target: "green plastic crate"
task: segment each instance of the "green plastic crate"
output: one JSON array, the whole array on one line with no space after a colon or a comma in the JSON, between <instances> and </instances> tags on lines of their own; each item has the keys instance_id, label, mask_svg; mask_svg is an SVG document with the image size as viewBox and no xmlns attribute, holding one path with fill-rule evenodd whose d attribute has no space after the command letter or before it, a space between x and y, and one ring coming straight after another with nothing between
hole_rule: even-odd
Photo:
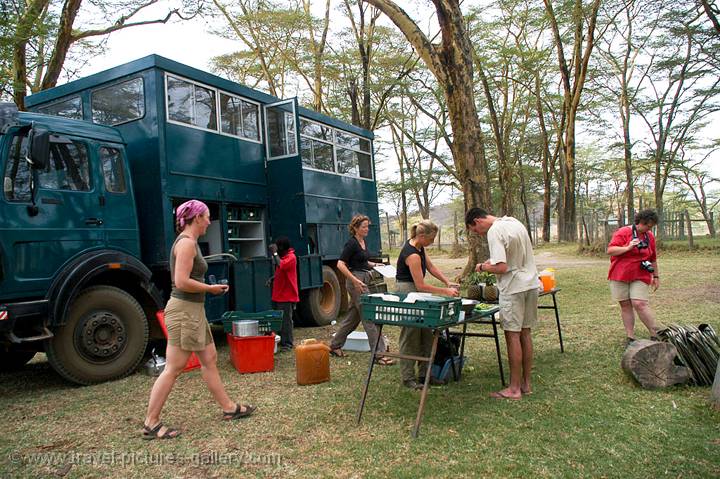
<instances>
[{"instance_id":1,"label":"green plastic crate","mask_svg":"<svg viewBox=\"0 0 720 479\"><path fill-rule=\"evenodd\" d=\"M256 312L228 311L222 315L223 328L225 333L232 333L232 322L239 320L257 320L259 328L259 335L269 334L270 332L279 333L281 329L283 320L283 311L277 310L266 310L268 311Z\"/></svg>"},{"instance_id":2,"label":"green plastic crate","mask_svg":"<svg viewBox=\"0 0 720 479\"><path fill-rule=\"evenodd\" d=\"M391 293L400 298L400 302L392 301L385 301L381 298L365 295L361 295L361 302L363 318L377 324L387 324L412 327L433 328L452 325L458 322L462 302L460 298L450 298L440 301L419 301L415 303L402 303L407 294Z\"/></svg>"}]
</instances>

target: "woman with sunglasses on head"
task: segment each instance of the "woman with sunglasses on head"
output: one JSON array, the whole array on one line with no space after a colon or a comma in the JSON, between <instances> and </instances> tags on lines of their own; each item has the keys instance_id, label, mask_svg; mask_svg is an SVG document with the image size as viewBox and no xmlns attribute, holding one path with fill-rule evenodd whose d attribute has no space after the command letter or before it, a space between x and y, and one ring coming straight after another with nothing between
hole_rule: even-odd
<instances>
[{"instance_id":1,"label":"woman with sunglasses on head","mask_svg":"<svg viewBox=\"0 0 720 479\"><path fill-rule=\"evenodd\" d=\"M397 261L396 286L396 291L400 293L419 292L427 292L447 296L458 296L458 290L432 262L425 248L433 244L439 228L431 220L424 220L411 227L409 240L404 244ZM430 357L433 339L433 331L427 328L402 327L399 340L400 354L424 357ZM408 360L400 360L402 385L412 389L421 389L428 366L427 362ZM425 277L427 272L445 284L444 288L431 285L425 282ZM418 367L418 376L415 375L416 362Z\"/></svg>"}]
</instances>

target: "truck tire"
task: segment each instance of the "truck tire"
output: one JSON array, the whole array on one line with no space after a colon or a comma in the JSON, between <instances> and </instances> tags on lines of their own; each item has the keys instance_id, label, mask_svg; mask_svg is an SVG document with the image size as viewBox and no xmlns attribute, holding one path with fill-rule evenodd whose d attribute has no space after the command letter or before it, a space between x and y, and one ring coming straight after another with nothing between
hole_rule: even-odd
<instances>
[{"instance_id":1,"label":"truck tire","mask_svg":"<svg viewBox=\"0 0 720 479\"><path fill-rule=\"evenodd\" d=\"M47 341L46 353L51 366L67 380L84 385L98 383L123 377L133 372L141 361L148 343L148 323L141 306L130 294L116 287L102 285L88 288L77 297L69 309L65 324L54 331L55 336Z\"/></svg>"},{"instance_id":2,"label":"truck tire","mask_svg":"<svg viewBox=\"0 0 720 479\"><path fill-rule=\"evenodd\" d=\"M337 276L331 267L327 266L323 266L323 283L322 287L303 292L298 309L303 324L310 326L324 326L328 325L337 318L340 309L341 297L341 293L340 284Z\"/></svg>"},{"instance_id":3,"label":"truck tire","mask_svg":"<svg viewBox=\"0 0 720 479\"><path fill-rule=\"evenodd\" d=\"M33 351L19 351L10 350L6 351L0 351L0 371L5 372L14 371L20 369L32 359L37 353Z\"/></svg>"},{"instance_id":4,"label":"truck tire","mask_svg":"<svg viewBox=\"0 0 720 479\"><path fill-rule=\"evenodd\" d=\"M347 289L345 277L343 275L336 266L333 269L339 281L340 291L340 305L339 314L345 313L349 310L350 306L350 297Z\"/></svg>"}]
</instances>

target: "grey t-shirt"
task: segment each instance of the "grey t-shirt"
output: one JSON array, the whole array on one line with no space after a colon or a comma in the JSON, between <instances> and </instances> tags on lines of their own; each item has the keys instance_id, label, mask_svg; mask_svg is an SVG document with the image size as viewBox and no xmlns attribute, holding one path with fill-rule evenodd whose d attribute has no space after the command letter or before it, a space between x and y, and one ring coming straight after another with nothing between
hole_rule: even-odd
<instances>
[{"instance_id":1,"label":"grey t-shirt","mask_svg":"<svg viewBox=\"0 0 720 479\"><path fill-rule=\"evenodd\" d=\"M506 263L509 270L503 274L498 274L498 288L501 294L514 294L538 288L538 277L530 237L524 225L513 217L506 216L496 219L488 231L487 238L489 247L491 264Z\"/></svg>"}]
</instances>

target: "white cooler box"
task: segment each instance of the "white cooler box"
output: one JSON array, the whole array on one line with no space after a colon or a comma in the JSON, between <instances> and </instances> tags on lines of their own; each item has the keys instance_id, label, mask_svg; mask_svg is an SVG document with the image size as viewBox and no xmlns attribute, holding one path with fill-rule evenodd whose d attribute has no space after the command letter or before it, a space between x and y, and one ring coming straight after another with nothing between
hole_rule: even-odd
<instances>
[{"instance_id":1,"label":"white cooler box","mask_svg":"<svg viewBox=\"0 0 720 479\"><path fill-rule=\"evenodd\" d=\"M349 334L344 345L343 344L342 349L350 351L367 352L371 350L367 335L364 331L354 331Z\"/></svg>"}]
</instances>

